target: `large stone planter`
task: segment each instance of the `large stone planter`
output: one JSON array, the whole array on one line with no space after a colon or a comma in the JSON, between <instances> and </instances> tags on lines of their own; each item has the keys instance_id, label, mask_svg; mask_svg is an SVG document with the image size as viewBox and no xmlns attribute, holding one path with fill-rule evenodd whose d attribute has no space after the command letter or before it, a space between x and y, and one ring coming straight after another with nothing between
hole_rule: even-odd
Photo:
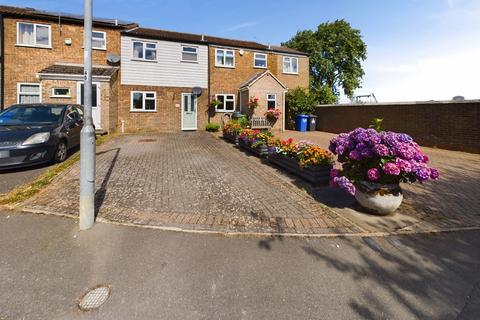
<instances>
[{"instance_id":1,"label":"large stone planter","mask_svg":"<svg viewBox=\"0 0 480 320\"><path fill-rule=\"evenodd\" d=\"M269 161L274 164L307 181L313 184L317 184L328 183L330 176L330 171L332 168L332 166L310 166L302 168L299 164L298 160L294 158L290 158L278 153L271 153L269 156Z\"/></svg>"},{"instance_id":2,"label":"large stone planter","mask_svg":"<svg viewBox=\"0 0 480 320\"><path fill-rule=\"evenodd\" d=\"M265 145L260 145L255 148L254 148L243 140L239 138L238 142L239 146L243 149L248 151L260 157L267 157L269 153L268 152L268 147Z\"/></svg>"},{"instance_id":3,"label":"large stone planter","mask_svg":"<svg viewBox=\"0 0 480 320\"><path fill-rule=\"evenodd\" d=\"M228 141L234 144L238 144L239 142L239 135L234 134L230 134L226 132L223 132L223 138Z\"/></svg>"},{"instance_id":4,"label":"large stone planter","mask_svg":"<svg viewBox=\"0 0 480 320\"><path fill-rule=\"evenodd\" d=\"M391 215L396 211L403 201L403 194L399 185L397 184L384 185L375 183L365 182L361 182L356 188L355 197L359 204L370 212L380 215Z\"/></svg>"}]
</instances>

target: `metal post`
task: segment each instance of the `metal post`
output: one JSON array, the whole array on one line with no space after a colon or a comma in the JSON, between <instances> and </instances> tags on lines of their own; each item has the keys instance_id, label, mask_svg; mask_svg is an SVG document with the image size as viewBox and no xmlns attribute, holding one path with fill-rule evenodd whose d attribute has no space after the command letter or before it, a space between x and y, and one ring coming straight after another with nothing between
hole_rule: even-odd
<instances>
[{"instance_id":1,"label":"metal post","mask_svg":"<svg viewBox=\"0 0 480 320\"><path fill-rule=\"evenodd\" d=\"M84 0L84 118L84 126L81 131L80 152L80 202L79 225L80 230L85 230L90 228L94 225L95 211L95 155L96 151L95 138L95 130L93 125L92 112L92 10L92 0Z\"/></svg>"}]
</instances>

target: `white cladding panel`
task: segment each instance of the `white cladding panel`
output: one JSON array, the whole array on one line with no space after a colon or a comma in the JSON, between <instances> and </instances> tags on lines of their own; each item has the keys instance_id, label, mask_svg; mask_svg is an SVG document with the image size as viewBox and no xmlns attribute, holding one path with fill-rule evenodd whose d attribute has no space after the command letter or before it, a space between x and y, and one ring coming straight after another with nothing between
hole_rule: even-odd
<instances>
[{"instance_id":1,"label":"white cladding panel","mask_svg":"<svg viewBox=\"0 0 480 320\"><path fill-rule=\"evenodd\" d=\"M123 36L121 38L121 84L128 85L162 86L171 87L197 87L208 88L208 47L205 45L192 44L157 40L149 40ZM133 41L137 40L147 42L157 43L157 61L138 61L133 58ZM182 53L182 45L193 46L198 48L198 63L181 62Z\"/></svg>"}]
</instances>

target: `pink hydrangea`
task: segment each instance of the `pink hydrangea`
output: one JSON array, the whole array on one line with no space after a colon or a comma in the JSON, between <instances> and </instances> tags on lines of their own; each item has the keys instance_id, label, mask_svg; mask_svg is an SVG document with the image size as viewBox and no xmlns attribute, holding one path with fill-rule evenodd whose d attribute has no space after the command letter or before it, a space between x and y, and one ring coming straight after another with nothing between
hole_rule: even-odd
<instances>
[{"instance_id":1,"label":"pink hydrangea","mask_svg":"<svg viewBox=\"0 0 480 320\"><path fill-rule=\"evenodd\" d=\"M397 176L400 174L400 170L398 166L394 163L393 162L389 162L384 165L383 170L386 174L391 175Z\"/></svg>"},{"instance_id":2,"label":"pink hydrangea","mask_svg":"<svg viewBox=\"0 0 480 320\"><path fill-rule=\"evenodd\" d=\"M372 181L377 181L380 177L381 172L380 171L378 168L372 168L367 171L367 173L368 179Z\"/></svg>"}]
</instances>

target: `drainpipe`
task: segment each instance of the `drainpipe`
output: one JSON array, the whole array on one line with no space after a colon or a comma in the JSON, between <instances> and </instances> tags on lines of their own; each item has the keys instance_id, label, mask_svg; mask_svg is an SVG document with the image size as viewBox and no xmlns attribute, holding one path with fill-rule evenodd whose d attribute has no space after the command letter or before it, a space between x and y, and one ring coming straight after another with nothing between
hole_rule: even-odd
<instances>
[{"instance_id":1,"label":"drainpipe","mask_svg":"<svg viewBox=\"0 0 480 320\"><path fill-rule=\"evenodd\" d=\"M210 89L211 85L210 80L211 82L210 67L210 47L211 46L207 45L207 75L208 79L207 88L207 94L208 94L207 98L207 102L208 106L207 109L208 123L210 123L210 101L211 95L210 97L211 92ZM204 41L204 37L202 34L202 41Z\"/></svg>"},{"instance_id":2,"label":"drainpipe","mask_svg":"<svg viewBox=\"0 0 480 320\"><path fill-rule=\"evenodd\" d=\"M0 14L0 67L0 111L4 111L4 82L5 84L4 77L4 43L5 45L4 36L4 16Z\"/></svg>"},{"instance_id":3,"label":"drainpipe","mask_svg":"<svg viewBox=\"0 0 480 320\"><path fill-rule=\"evenodd\" d=\"M282 124L282 132L286 131L285 130L285 123L286 115L287 117L285 110L286 112L286 107L285 109L286 103L286 92L288 91L283 91L283 109L282 113L283 111Z\"/></svg>"}]
</instances>

